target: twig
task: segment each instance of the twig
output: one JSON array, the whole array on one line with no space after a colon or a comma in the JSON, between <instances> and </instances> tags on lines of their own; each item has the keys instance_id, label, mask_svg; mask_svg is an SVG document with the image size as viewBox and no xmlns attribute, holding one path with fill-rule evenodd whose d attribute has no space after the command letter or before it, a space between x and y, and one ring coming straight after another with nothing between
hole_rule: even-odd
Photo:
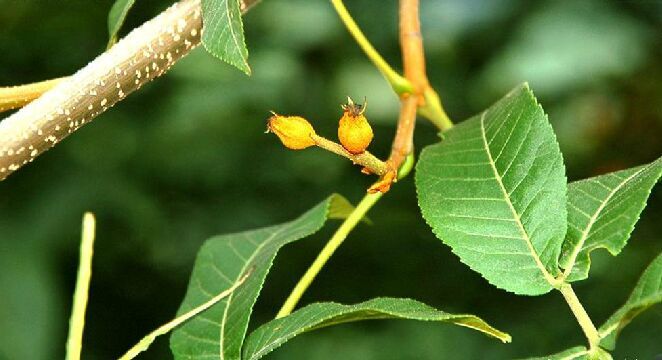
<instances>
[{"instance_id":1,"label":"twig","mask_svg":"<svg viewBox=\"0 0 662 360\"><path fill-rule=\"evenodd\" d=\"M416 95L420 96L429 85L426 72L422 35L420 30L419 11L419 0L400 0L399 11L400 20L399 33L404 70L405 77L412 83Z\"/></svg>"},{"instance_id":2,"label":"twig","mask_svg":"<svg viewBox=\"0 0 662 360\"><path fill-rule=\"evenodd\" d=\"M315 134L310 136L317 146L341 156L345 157L352 161L354 164L358 164L363 166L371 173L381 176L385 174L389 169L386 163L367 151L360 154L350 154L342 145Z\"/></svg>"},{"instance_id":3,"label":"twig","mask_svg":"<svg viewBox=\"0 0 662 360\"><path fill-rule=\"evenodd\" d=\"M394 168L398 169L404 160L413 150L413 137L416 119L417 101L419 100L414 96L410 96L401 100L401 105L399 118L395 136L392 144L391 153L389 159L394 167Z\"/></svg>"},{"instance_id":4,"label":"twig","mask_svg":"<svg viewBox=\"0 0 662 360\"><path fill-rule=\"evenodd\" d=\"M389 190L392 183L397 180L396 172L409 153L413 151L413 137L415 125L416 110L420 106L425 104L424 90L430 87L425 71L425 64L418 9L418 0L400 0L400 18L399 35L405 76L414 87L414 93L401 95L401 108L397 126L396 134L393 141L391 153L387 162L390 168L387 174L369 188L367 192L385 192Z\"/></svg>"},{"instance_id":5,"label":"twig","mask_svg":"<svg viewBox=\"0 0 662 360\"><path fill-rule=\"evenodd\" d=\"M365 36L348 11L344 5L342 0L331 0L331 2L342 21L350 33L366 55L389 82L395 92L399 94L410 93L413 91L412 84L400 74L393 70L390 66L373 46Z\"/></svg>"},{"instance_id":6,"label":"twig","mask_svg":"<svg viewBox=\"0 0 662 360\"><path fill-rule=\"evenodd\" d=\"M156 17L137 28L107 51L98 57L71 77L65 80L39 98L11 116L0 122L0 180L4 179L12 173L44 152L146 83L166 72L175 62L188 53L199 44L202 27L200 0L183 0L176 3ZM242 11L246 11L258 0L243 0Z\"/></svg>"}]
</instances>

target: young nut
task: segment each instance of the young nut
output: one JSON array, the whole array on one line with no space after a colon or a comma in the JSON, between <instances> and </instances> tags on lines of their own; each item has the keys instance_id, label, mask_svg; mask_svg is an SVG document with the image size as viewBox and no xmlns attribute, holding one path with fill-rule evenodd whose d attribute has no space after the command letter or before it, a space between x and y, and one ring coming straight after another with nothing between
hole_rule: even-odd
<instances>
[{"instance_id":1,"label":"young nut","mask_svg":"<svg viewBox=\"0 0 662 360\"><path fill-rule=\"evenodd\" d=\"M300 150L315 145L315 143L310 136L316 134L311 124L304 118L297 116L284 116L273 113L273 115L268 119L267 126L267 132L271 132L277 135L285 147L294 150Z\"/></svg>"},{"instance_id":2,"label":"young nut","mask_svg":"<svg viewBox=\"0 0 662 360\"><path fill-rule=\"evenodd\" d=\"M364 114L367 104L365 101L363 105L355 104L348 96L348 103L342 106L343 114L339 122L338 133L338 137L342 145L346 150L355 155L362 153L366 150L373 138L373 132Z\"/></svg>"}]
</instances>

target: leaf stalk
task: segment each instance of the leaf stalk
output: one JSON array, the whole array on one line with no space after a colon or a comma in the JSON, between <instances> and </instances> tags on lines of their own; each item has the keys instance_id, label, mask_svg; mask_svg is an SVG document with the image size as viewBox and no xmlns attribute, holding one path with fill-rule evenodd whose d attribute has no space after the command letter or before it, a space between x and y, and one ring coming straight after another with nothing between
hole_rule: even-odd
<instances>
[{"instance_id":1,"label":"leaf stalk","mask_svg":"<svg viewBox=\"0 0 662 360\"><path fill-rule=\"evenodd\" d=\"M404 77L395 71L384 59L372 45L354 20L341 0L330 0L343 23L366 55L373 63L389 83L395 92L400 95L413 92L414 88L410 82Z\"/></svg>"},{"instance_id":2,"label":"leaf stalk","mask_svg":"<svg viewBox=\"0 0 662 360\"><path fill-rule=\"evenodd\" d=\"M598 331L576 295L570 284L564 282L558 289L561 293L569 306L573 314L576 318L588 341L589 345L589 359L593 353L593 355L597 354L600 350L599 346L600 338Z\"/></svg>"}]
</instances>

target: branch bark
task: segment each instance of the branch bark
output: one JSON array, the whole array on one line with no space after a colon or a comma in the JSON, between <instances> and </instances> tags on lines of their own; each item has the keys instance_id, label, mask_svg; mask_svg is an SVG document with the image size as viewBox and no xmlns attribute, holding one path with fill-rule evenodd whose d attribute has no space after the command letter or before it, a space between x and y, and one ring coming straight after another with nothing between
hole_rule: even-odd
<instances>
[{"instance_id":1,"label":"branch bark","mask_svg":"<svg viewBox=\"0 0 662 360\"><path fill-rule=\"evenodd\" d=\"M183 0L174 4L156 17L137 28L107 51L102 54L83 68L19 111L0 122L0 180L4 180L11 174L43 153L145 84L163 74L176 62L196 47L200 42L202 27L202 18L200 0ZM242 5L243 13L260 0L243 0Z\"/></svg>"},{"instance_id":2,"label":"branch bark","mask_svg":"<svg viewBox=\"0 0 662 360\"><path fill-rule=\"evenodd\" d=\"M415 128L417 108L425 104L425 91L430 87L426 73L424 51L419 18L419 0L399 0L399 37L403 61L405 77L413 87L413 93L401 94L400 99L401 105L396 134L393 141L390 155L387 161L390 170L377 182L368 189L370 193L388 191L392 183L397 181L397 171L407 157L413 150L413 137Z\"/></svg>"}]
</instances>

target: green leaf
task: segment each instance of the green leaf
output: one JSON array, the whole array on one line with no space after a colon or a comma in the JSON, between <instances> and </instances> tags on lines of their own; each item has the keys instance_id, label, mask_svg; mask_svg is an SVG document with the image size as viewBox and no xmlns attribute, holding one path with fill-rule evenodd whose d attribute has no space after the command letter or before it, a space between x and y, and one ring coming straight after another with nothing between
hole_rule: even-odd
<instances>
[{"instance_id":1,"label":"green leaf","mask_svg":"<svg viewBox=\"0 0 662 360\"><path fill-rule=\"evenodd\" d=\"M251 272L245 283L228 297L211 307L204 313L195 317L173 332L171 339L171 349L176 359L207 359L211 357L236 360L240 359L242 345L253 306L258 296L276 254L282 246L310 235L319 230L327 219L330 210L337 201L347 202L338 195L333 195L296 219L287 223L239 233L216 236L206 241L199 251L190 280L188 290L178 313L180 315L204 303L216 295L228 289L247 273Z\"/></svg>"},{"instance_id":2,"label":"green leaf","mask_svg":"<svg viewBox=\"0 0 662 360\"><path fill-rule=\"evenodd\" d=\"M599 329L600 338L602 338L600 345L608 349L613 349L615 345L616 339L621 330L635 317L650 307L662 301L662 252L653 261L643 273L633 291L625 304L610 317Z\"/></svg>"},{"instance_id":3,"label":"green leaf","mask_svg":"<svg viewBox=\"0 0 662 360\"><path fill-rule=\"evenodd\" d=\"M354 305L346 305L330 302L311 304L283 318L273 320L263 325L250 334L246 342L243 353L243 360L257 360L280 346L297 335L310 331L328 326L361 320L380 319L407 319L446 322L467 327L483 332L504 342L511 342L511 336L492 327L479 318L473 315L454 315L433 308L420 302L409 299L385 298L377 298Z\"/></svg>"},{"instance_id":4,"label":"green leaf","mask_svg":"<svg viewBox=\"0 0 662 360\"><path fill-rule=\"evenodd\" d=\"M203 31L202 42L206 50L213 55L241 70L248 75L252 72L247 62L248 52L245 44L241 14L240 0L202 0Z\"/></svg>"},{"instance_id":5,"label":"green leaf","mask_svg":"<svg viewBox=\"0 0 662 360\"><path fill-rule=\"evenodd\" d=\"M587 359L588 351L586 347L582 346L578 346L571 348L558 353L553 354L545 356L527 358L521 360L572 360Z\"/></svg>"},{"instance_id":6,"label":"green leaf","mask_svg":"<svg viewBox=\"0 0 662 360\"><path fill-rule=\"evenodd\" d=\"M221 293L216 295L206 302L179 316L165 324L162 325L144 337L135 345L126 352L119 360L129 360L134 358L148 349L158 336L164 335L195 316L198 315L212 306L222 299L230 295L237 287L241 286L248 276L250 276L250 272L249 272L230 287Z\"/></svg>"},{"instance_id":7,"label":"green leaf","mask_svg":"<svg viewBox=\"0 0 662 360\"><path fill-rule=\"evenodd\" d=\"M558 269L558 258L566 228L566 181L563 160L552 129L544 113L527 85L521 85L482 113L454 127L445 134L445 140L424 149L417 167L416 182L419 203L424 217L438 238L448 245L461 260L496 286L518 294L537 295L545 293L552 289Z\"/></svg>"},{"instance_id":8,"label":"green leaf","mask_svg":"<svg viewBox=\"0 0 662 360\"><path fill-rule=\"evenodd\" d=\"M116 0L108 14L108 21L109 41L107 47L108 49L117 42L117 35L123 24L129 11L134 4L136 0Z\"/></svg>"},{"instance_id":9,"label":"green leaf","mask_svg":"<svg viewBox=\"0 0 662 360\"><path fill-rule=\"evenodd\" d=\"M605 248L614 256L620 253L627 241L645 205L652 188L662 174L662 157L649 164L570 183L568 189L568 229L559 262L560 266L566 270L568 281L587 279L590 266L590 252L598 248Z\"/></svg>"}]
</instances>

